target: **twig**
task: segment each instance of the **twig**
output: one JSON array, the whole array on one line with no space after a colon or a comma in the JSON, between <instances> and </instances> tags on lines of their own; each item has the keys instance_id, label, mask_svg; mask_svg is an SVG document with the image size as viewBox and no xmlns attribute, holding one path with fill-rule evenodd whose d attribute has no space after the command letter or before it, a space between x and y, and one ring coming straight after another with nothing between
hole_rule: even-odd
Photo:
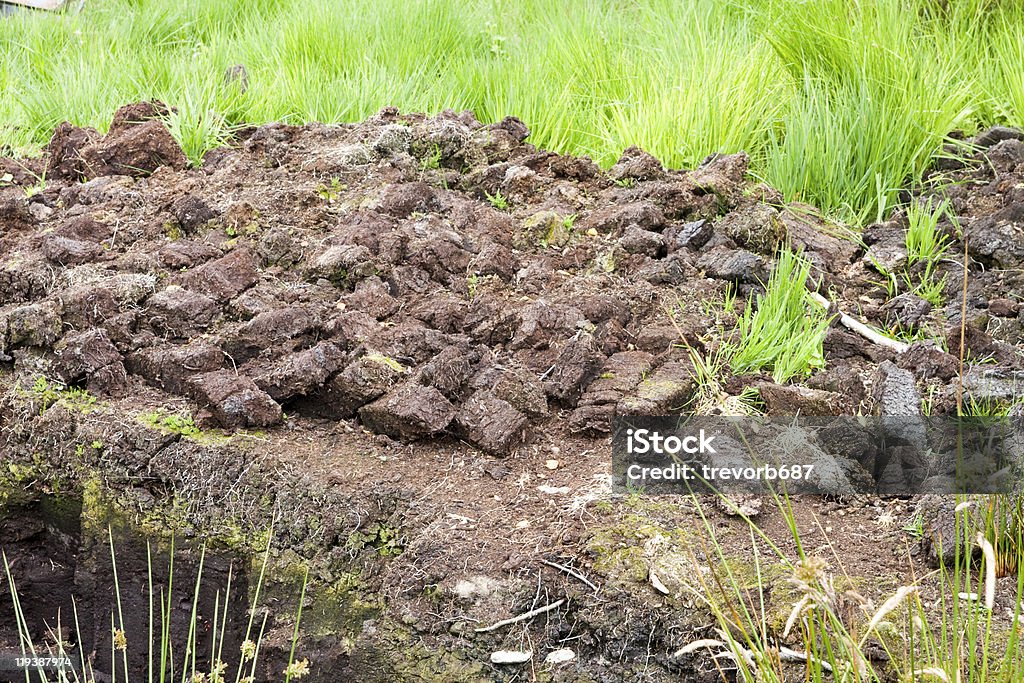
<instances>
[{"instance_id":1,"label":"twig","mask_svg":"<svg viewBox=\"0 0 1024 683\"><path fill-rule=\"evenodd\" d=\"M894 350L898 353L902 353L909 348L907 344L890 338L838 310L840 321L844 326L862 336L871 342ZM815 292L809 292L811 300L826 310L830 310L831 304L825 297Z\"/></svg>"},{"instance_id":2,"label":"twig","mask_svg":"<svg viewBox=\"0 0 1024 683\"><path fill-rule=\"evenodd\" d=\"M567 601L563 598L555 602L527 612L515 617L501 621L487 627L475 629L475 632L480 633L493 631L505 626L527 620L539 615L558 608Z\"/></svg>"},{"instance_id":3,"label":"twig","mask_svg":"<svg viewBox=\"0 0 1024 683\"><path fill-rule=\"evenodd\" d=\"M548 566L565 573L581 581L596 592L598 592L599 588L578 571L570 567L564 566L560 564L542 559L541 563Z\"/></svg>"}]
</instances>

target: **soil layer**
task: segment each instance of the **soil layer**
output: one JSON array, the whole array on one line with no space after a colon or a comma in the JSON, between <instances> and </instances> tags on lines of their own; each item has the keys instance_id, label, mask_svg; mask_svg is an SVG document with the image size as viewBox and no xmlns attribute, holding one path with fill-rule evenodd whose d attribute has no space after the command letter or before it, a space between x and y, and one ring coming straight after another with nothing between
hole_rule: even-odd
<instances>
[{"instance_id":1,"label":"soil layer","mask_svg":"<svg viewBox=\"0 0 1024 683\"><path fill-rule=\"evenodd\" d=\"M201 168L191 168L162 122L163 105L143 102L121 109L106 135L62 123L42 157L0 161L0 537L18 583L38 594L68 581L95 598L97 620L107 608L97 566L110 522L129 535L207 539L226 557L253 557L273 524L275 601L296 600L297 566L313 568L301 646L316 681L620 681L719 680L710 659L669 655L713 628L693 578L719 561L707 555L706 530L693 500L611 494L609 422L614 415L728 410L752 386L768 415L939 412L954 411L958 387L964 231L968 245L964 386L968 400L1012 407L1021 366L1024 148L1018 131L998 129L979 136L970 156L936 167L917 202L943 191L953 210L939 224L950 248L928 276L942 285L937 304L921 297L922 266L909 261L903 212L856 235L747 177L746 155L714 155L694 170L674 171L633 147L607 172L590 161L535 149L517 118L485 126L465 112L426 117L387 109L360 125L262 126L241 131L231 147L210 151ZM735 333L736 319L765 281L783 244L801 250L813 266L814 285L847 313L904 337L911 347L900 354L834 324L824 342L826 366L799 383L776 384L768 374L726 375L710 398L698 380L691 354L709 358ZM821 555L875 604L927 571L929 542L948 525L952 513L929 513L922 524L923 548L905 531L923 511L946 509L948 501L888 500L794 501L805 549ZM753 571L747 522L705 501L704 512L739 574ZM792 562L799 556L779 513L765 504L756 520ZM288 649L288 615L276 613L268 639L268 681ZM794 598L781 588L764 596L778 635ZM57 538L87 561L47 567L45 545ZM565 599L537 618L479 634L478 628ZM526 665L491 664L497 650L533 651ZM38 513L42 500L78 501L63 517ZM781 580L788 566L758 540L758 550ZM109 634L98 625L83 645L109 651ZM576 654L569 664L544 664L546 654L565 648ZM40 624L59 602L40 600L30 617ZM128 572L145 572L145 555L128 551Z\"/></svg>"}]
</instances>

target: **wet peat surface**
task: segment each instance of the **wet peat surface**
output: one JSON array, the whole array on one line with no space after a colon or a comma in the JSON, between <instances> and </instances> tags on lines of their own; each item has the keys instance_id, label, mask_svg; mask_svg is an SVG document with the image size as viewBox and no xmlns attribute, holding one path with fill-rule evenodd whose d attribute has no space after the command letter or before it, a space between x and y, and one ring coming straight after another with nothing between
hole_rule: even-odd
<instances>
[{"instance_id":1,"label":"wet peat surface","mask_svg":"<svg viewBox=\"0 0 1024 683\"><path fill-rule=\"evenodd\" d=\"M924 274L906 255L906 217L899 213L856 236L749 178L744 154L714 156L692 171L672 171L633 147L607 172L588 160L535 149L518 119L485 126L465 112L426 117L385 110L363 124L251 127L192 170L160 120L162 105L142 103L120 109L107 135L62 123L41 158L0 160L0 536L20 589L38 596L26 610L37 627L76 594L95 609L83 646L109 652L108 525L126 546L122 576L146 577L141 538L180 535L183 546L207 539L219 550L209 591L215 592L236 558L243 587L253 585L251 561L272 523L274 563L265 679L272 680L287 657L297 564L313 569L300 652L310 660L312 680L515 681L719 680L706 655L671 657L682 645L714 634L698 577L722 564L708 543L710 527L737 576L756 576L759 562L774 579L763 600L777 638L793 603L783 559L742 520L712 500L611 494L609 429L612 416L694 410L725 413L745 388L757 388L768 415L945 413L955 408L963 299L961 227L968 239L964 391L977 404L1013 403L1022 366L1020 300L1024 293L1024 147L1019 131L995 129L979 136L968 159L940 162L925 187L950 199L951 215L938 223L950 246L930 275L943 291L933 304L912 291ZM845 313L913 342L902 354L834 324L824 342L826 365L804 381L778 385L766 374L726 376L711 399L696 380L691 353L707 358L735 334L736 317L766 279L782 244L803 250L820 290ZM945 500L807 497L792 501L803 545L875 608L896 590L932 572L930 540L950 524L951 505ZM788 528L772 501L754 501L755 521L790 563L799 557ZM1008 621L1014 577L1002 579L995 618ZM525 665L492 664L489 655L500 650L534 652ZM565 599L537 617L478 634L480 628ZM577 656L569 664L544 664L547 653L567 648ZM890 287L881 269L907 278Z\"/></svg>"}]
</instances>

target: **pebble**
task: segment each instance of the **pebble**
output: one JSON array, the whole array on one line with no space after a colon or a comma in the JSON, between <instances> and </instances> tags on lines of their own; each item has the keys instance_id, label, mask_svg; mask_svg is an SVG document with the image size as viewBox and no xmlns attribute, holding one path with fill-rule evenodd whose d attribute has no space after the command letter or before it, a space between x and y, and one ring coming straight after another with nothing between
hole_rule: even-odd
<instances>
[{"instance_id":1,"label":"pebble","mask_svg":"<svg viewBox=\"0 0 1024 683\"><path fill-rule=\"evenodd\" d=\"M576 654L573 650L566 648L550 652L545 658L545 664L552 665L557 665L569 662L576 658Z\"/></svg>"},{"instance_id":2,"label":"pebble","mask_svg":"<svg viewBox=\"0 0 1024 683\"><path fill-rule=\"evenodd\" d=\"M490 663L499 665L506 664L521 664L530 661L533 657L533 651L508 651L505 650L493 652L490 656Z\"/></svg>"}]
</instances>

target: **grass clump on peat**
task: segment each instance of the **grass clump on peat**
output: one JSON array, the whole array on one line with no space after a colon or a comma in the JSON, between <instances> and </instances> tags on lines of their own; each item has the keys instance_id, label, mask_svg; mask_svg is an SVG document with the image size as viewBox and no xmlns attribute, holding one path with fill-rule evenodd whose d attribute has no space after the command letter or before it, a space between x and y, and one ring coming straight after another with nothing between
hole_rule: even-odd
<instances>
[{"instance_id":1,"label":"grass clump on peat","mask_svg":"<svg viewBox=\"0 0 1024 683\"><path fill-rule=\"evenodd\" d=\"M956 217L951 213L948 200L936 201L930 197L928 200L914 200L905 207L907 227L904 243L906 254L906 267L898 270L891 270L872 258L872 266L884 277L883 281L875 283L885 289L886 299L892 299L902 293L908 293L920 297L936 307L942 305L946 288L946 275L938 277L936 273L937 266L950 248L950 238L940 230L939 224L945 216L956 226ZM893 332L900 332L902 336L914 339L916 334L912 331L894 329Z\"/></svg>"},{"instance_id":2,"label":"grass clump on peat","mask_svg":"<svg viewBox=\"0 0 1024 683\"><path fill-rule=\"evenodd\" d=\"M757 298L756 305L748 305L737 321L739 340L731 353L730 367L734 373L754 372L764 369L770 370L775 381L781 383L795 377L802 377L824 365L823 341L830 321L828 315L817 307L808 305L806 284L810 273L810 263L803 258L787 250L781 250L777 264L766 286L765 294Z\"/></svg>"},{"instance_id":3,"label":"grass clump on peat","mask_svg":"<svg viewBox=\"0 0 1024 683\"><path fill-rule=\"evenodd\" d=\"M1009 607L1010 627L1000 626L994 620L996 577L1002 567L992 542L982 533L975 539L965 538L971 525L958 518L959 545L969 549L975 542L983 548L980 564L973 561L970 553L958 551L952 564L942 564L937 572L912 579L877 604L844 585L850 583L831 539L823 546L833 557L812 552L802 537L788 497L772 495L790 531L797 555L790 558L748 518L757 582L752 588L730 572L724 547L699 498L693 499L704 526L707 556L724 568L707 577L698 575L699 585L692 593L715 617L717 624L706 637L689 643L673 655L677 660L711 653L721 679L750 683L780 683L793 680L813 682L878 683L885 681L937 681L947 683L1014 683L1024 679L1024 655L1021 651L1021 601L1024 596L1024 572L1020 572L1005 601ZM766 610L770 595L780 590L768 573L770 563L780 561L790 568L788 582L795 598L784 624L776 624ZM758 552L758 545L768 546L767 555ZM1019 545L1022 531L1017 527L1015 539ZM822 533L826 530L815 520Z\"/></svg>"}]
</instances>

